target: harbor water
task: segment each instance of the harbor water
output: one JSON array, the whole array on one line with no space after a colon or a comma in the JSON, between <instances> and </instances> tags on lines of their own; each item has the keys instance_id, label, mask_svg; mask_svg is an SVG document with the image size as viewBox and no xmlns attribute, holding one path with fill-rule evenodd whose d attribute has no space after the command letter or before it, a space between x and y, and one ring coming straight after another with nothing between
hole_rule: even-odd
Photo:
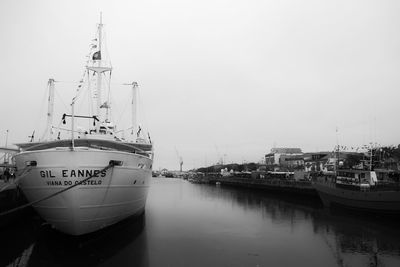
<instances>
[{"instance_id":1,"label":"harbor water","mask_svg":"<svg viewBox=\"0 0 400 267\"><path fill-rule=\"evenodd\" d=\"M387 266L400 266L400 230L398 218L385 218L355 213L350 211L325 209L317 198L304 198L248 189L202 184L194 184L178 179L153 178L147 201L145 214L138 218L131 218L97 233L81 237L73 237L57 232L39 218L34 216L1 229L0 266L197 266Z\"/></svg>"}]
</instances>

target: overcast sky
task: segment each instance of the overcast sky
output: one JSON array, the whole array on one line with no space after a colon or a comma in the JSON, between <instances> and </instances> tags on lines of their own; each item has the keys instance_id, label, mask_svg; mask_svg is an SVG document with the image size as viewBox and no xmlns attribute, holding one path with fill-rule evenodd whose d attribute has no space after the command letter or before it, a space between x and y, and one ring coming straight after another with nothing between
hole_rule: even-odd
<instances>
[{"instance_id":1,"label":"overcast sky","mask_svg":"<svg viewBox=\"0 0 400 267\"><path fill-rule=\"evenodd\" d=\"M273 147L300 147L304 152L332 150L338 141L341 145L356 146L376 142L387 146L400 144L399 104L400 76L400 1L335 0L327 1L208 0L196 1L183 0L109 1L43 1L1 0L0 5L0 74L1 106L0 142L3 147L9 129L8 143L24 142L32 132L46 118L46 84L50 76L65 83L55 84L59 91L75 91L76 87L72 82L80 81L89 46L102 10L107 38L107 47L114 68L113 79L114 84L136 81L140 84L140 118L150 133L155 144L155 168L179 169L177 150L184 162L184 169L213 164L223 157L226 162L257 162ZM115 97L123 96L130 88L118 87Z\"/></svg>"}]
</instances>

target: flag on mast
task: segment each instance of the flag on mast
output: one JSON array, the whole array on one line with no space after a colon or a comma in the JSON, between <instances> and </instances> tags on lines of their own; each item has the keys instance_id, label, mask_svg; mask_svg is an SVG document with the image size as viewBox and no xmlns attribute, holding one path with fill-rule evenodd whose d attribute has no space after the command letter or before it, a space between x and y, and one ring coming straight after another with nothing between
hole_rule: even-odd
<instances>
[{"instance_id":1,"label":"flag on mast","mask_svg":"<svg viewBox=\"0 0 400 267\"><path fill-rule=\"evenodd\" d=\"M101 108L110 108L110 106L108 102L107 101L103 103L100 107Z\"/></svg>"},{"instance_id":2,"label":"flag on mast","mask_svg":"<svg viewBox=\"0 0 400 267\"><path fill-rule=\"evenodd\" d=\"M92 60L101 60L101 51L98 51L94 53L92 57Z\"/></svg>"}]
</instances>

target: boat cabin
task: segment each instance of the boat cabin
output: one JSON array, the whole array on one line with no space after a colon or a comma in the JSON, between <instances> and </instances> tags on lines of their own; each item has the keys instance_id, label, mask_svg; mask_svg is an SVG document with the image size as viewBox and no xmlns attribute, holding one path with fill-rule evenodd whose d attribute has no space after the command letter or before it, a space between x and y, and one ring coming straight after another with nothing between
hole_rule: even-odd
<instances>
[{"instance_id":1,"label":"boat cabin","mask_svg":"<svg viewBox=\"0 0 400 267\"><path fill-rule=\"evenodd\" d=\"M375 171L353 170L338 170L336 174L336 184L338 185L349 186L355 186L360 188L361 189L366 189L377 184L378 180Z\"/></svg>"}]
</instances>

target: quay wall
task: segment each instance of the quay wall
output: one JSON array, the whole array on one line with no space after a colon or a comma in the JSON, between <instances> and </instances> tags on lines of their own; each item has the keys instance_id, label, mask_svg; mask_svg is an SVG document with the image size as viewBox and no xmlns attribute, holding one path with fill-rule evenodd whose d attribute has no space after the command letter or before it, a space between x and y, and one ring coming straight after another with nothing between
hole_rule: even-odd
<instances>
[{"instance_id":1,"label":"quay wall","mask_svg":"<svg viewBox=\"0 0 400 267\"><path fill-rule=\"evenodd\" d=\"M236 177L226 176L228 177L220 176L212 176L206 175L202 178L202 182L205 183L215 184L218 182L222 185L226 185L233 186L250 188L257 189L266 190L278 193L286 193L295 194L313 197L318 197L318 193L312 185L312 182L307 180L295 181L297 180L273 179L259 179L240 177L234 176Z\"/></svg>"}]
</instances>

